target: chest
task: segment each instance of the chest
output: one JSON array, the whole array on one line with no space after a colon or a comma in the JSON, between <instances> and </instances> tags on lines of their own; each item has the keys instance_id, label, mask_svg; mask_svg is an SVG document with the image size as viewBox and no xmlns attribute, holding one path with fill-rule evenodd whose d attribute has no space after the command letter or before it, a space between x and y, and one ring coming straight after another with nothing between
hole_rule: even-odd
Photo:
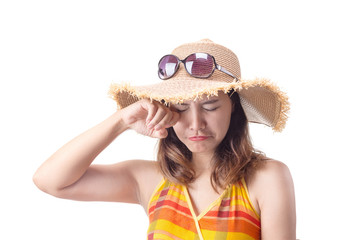
<instances>
[{"instance_id":1,"label":"chest","mask_svg":"<svg viewBox=\"0 0 360 240\"><path fill-rule=\"evenodd\" d=\"M218 201L219 201L224 192L224 188L217 192L211 187L213 186L208 186L206 187L198 188L190 187L185 189L185 191L187 191L189 198L191 204L196 215L197 216L201 215L201 214L206 212L210 208Z\"/></svg>"},{"instance_id":2,"label":"chest","mask_svg":"<svg viewBox=\"0 0 360 240\"><path fill-rule=\"evenodd\" d=\"M170 234L173 240L175 236L182 239L260 239L260 220L249 204L245 189L241 183L227 187L227 188L217 192L210 187L202 188L197 188L193 186L186 187L181 185L173 184L166 182L159 189L152 199L149 206L149 219L150 225L148 231L149 239L164 239L160 237L166 232Z\"/></svg>"},{"instance_id":3,"label":"chest","mask_svg":"<svg viewBox=\"0 0 360 240\"><path fill-rule=\"evenodd\" d=\"M218 189L215 191L210 182L203 181L201 182L197 182L189 187L184 189L184 192L187 192L188 196L188 200L197 217L203 215L208 211L214 206L220 202L225 198L230 197L231 193L230 194L231 189ZM260 208L257 200L256 199L255 195L252 190L252 186L248 187L246 186L245 181L243 186L242 184L242 193L246 198L247 204L251 205L257 213L260 213Z\"/></svg>"}]
</instances>

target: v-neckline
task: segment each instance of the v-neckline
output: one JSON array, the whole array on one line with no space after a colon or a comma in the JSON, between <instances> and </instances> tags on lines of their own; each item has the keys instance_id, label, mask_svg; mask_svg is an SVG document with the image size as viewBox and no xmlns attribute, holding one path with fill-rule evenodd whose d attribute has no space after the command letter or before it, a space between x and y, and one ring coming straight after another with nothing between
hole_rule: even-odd
<instances>
[{"instance_id":1,"label":"v-neckline","mask_svg":"<svg viewBox=\"0 0 360 240\"><path fill-rule=\"evenodd\" d=\"M183 186L183 190L185 195L188 206L192 215L194 219L198 221L205 215L215 206L221 201L222 201L224 196L227 192L229 188L229 186L226 187L220 196L211 203L210 204L209 206L200 212L199 211L199 215L196 214L190 195L186 186Z\"/></svg>"}]
</instances>

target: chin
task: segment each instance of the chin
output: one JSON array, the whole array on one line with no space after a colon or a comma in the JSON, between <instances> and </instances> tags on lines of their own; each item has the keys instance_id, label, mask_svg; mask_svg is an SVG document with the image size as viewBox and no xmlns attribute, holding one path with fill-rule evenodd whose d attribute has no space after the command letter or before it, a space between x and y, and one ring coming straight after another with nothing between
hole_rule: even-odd
<instances>
[{"instance_id":1,"label":"chin","mask_svg":"<svg viewBox=\"0 0 360 240\"><path fill-rule=\"evenodd\" d=\"M215 148L214 147L206 146L193 146L193 145L191 146L187 145L187 148L193 153L201 153L214 152L215 150Z\"/></svg>"}]
</instances>

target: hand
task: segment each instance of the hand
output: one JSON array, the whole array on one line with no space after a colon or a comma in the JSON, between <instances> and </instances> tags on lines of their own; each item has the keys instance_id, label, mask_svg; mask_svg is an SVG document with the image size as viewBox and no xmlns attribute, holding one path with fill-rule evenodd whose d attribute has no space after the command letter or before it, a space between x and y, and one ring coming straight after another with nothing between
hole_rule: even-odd
<instances>
[{"instance_id":1,"label":"hand","mask_svg":"<svg viewBox=\"0 0 360 240\"><path fill-rule=\"evenodd\" d=\"M147 99L143 99L122 109L122 118L125 124L128 128L132 129L141 134L147 136L158 138L166 138L168 133L166 128L172 127L178 120L180 116L179 113L173 111L169 108L160 103L156 101L151 102Z\"/></svg>"}]
</instances>

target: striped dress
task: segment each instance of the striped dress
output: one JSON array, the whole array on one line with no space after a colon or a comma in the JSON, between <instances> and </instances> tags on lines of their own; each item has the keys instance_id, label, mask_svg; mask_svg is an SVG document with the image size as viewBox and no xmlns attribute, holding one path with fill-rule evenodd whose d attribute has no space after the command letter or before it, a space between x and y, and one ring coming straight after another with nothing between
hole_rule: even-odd
<instances>
[{"instance_id":1,"label":"striped dress","mask_svg":"<svg viewBox=\"0 0 360 240\"><path fill-rule=\"evenodd\" d=\"M197 216L194 212L189 194L186 187L179 184L175 184L163 179L156 188L149 202L148 211L149 219L148 240L168 240L173 239L177 240L181 239L188 240L228 240L232 239L241 240L253 240L260 239L261 234L260 225L260 218L250 201L245 181L241 180L239 183L228 186L217 200L212 203L207 209Z\"/></svg>"}]
</instances>

